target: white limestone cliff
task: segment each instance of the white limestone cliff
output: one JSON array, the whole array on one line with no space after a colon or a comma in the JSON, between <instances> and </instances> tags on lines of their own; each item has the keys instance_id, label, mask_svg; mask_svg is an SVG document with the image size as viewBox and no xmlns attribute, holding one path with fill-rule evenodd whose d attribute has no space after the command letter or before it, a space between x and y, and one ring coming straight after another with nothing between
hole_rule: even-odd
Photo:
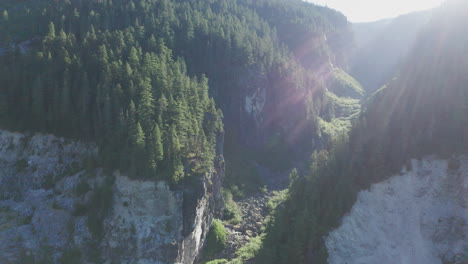
<instances>
[{"instance_id":1,"label":"white limestone cliff","mask_svg":"<svg viewBox=\"0 0 468 264\"><path fill-rule=\"evenodd\" d=\"M356 201L349 214L343 218L341 226L330 233L326 239L326 244L329 254L328 263L333 264L425 264L466 263L467 258L466 254L468 229L466 225L468 218L467 206L468 202L468 157L460 157L449 161L428 157L420 161L412 160L412 171L403 170L401 175L396 175L380 183L372 185L370 189L360 192Z\"/></svg>"}]
</instances>

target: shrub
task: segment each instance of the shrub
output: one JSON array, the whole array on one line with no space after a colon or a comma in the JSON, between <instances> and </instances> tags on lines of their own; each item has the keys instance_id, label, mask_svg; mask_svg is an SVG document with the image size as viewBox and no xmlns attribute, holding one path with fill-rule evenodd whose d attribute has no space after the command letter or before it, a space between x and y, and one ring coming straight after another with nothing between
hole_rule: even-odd
<instances>
[{"instance_id":1,"label":"shrub","mask_svg":"<svg viewBox=\"0 0 468 264\"><path fill-rule=\"evenodd\" d=\"M246 244L239 249L236 253L238 258L242 260L248 260L254 258L261 248L262 246L262 238L260 237L254 237Z\"/></svg>"},{"instance_id":2,"label":"shrub","mask_svg":"<svg viewBox=\"0 0 468 264\"><path fill-rule=\"evenodd\" d=\"M206 264L226 264L228 261L225 259L215 259L217 260L213 260L205 263Z\"/></svg>"},{"instance_id":3,"label":"shrub","mask_svg":"<svg viewBox=\"0 0 468 264\"><path fill-rule=\"evenodd\" d=\"M228 264L244 264L246 261L251 260L256 257L256 256L262 247L264 237L263 236L260 236L253 238L247 243L236 251L236 258L233 259L225 263ZM225 262L220 262L223 263Z\"/></svg>"},{"instance_id":4,"label":"shrub","mask_svg":"<svg viewBox=\"0 0 468 264\"><path fill-rule=\"evenodd\" d=\"M240 209L233 199L233 195L232 194L229 190L223 189L222 192L225 203L224 213L223 211L224 216L223 221L224 219L227 223L235 225L240 223L242 221L242 217Z\"/></svg>"},{"instance_id":5,"label":"shrub","mask_svg":"<svg viewBox=\"0 0 468 264\"><path fill-rule=\"evenodd\" d=\"M226 246L226 242L227 236L226 231L221 221L217 219L214 219L211 226L206 239L206 244L204 252L206 257L211 257L223 250Z\"/></svg>"},{"instance_id":6,"label":"shrub","mask_svg":"<svg viewBox=\"0 0 468 264\"><path fill-rule=\"evenodd\" d=\"M284 201L286 200L288 193L287 189L282 191L274 191L272 196L267 203L266 206L270 213L280 204Z\"/></svg>"}]
</instances>

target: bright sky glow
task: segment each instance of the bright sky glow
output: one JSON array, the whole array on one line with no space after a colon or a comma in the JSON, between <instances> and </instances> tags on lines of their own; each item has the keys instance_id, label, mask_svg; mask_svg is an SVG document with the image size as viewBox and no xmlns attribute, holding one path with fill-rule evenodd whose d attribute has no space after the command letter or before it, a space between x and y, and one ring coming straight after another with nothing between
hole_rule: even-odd
<instances>
[{"instance_id":1,"label":"bright sky glow","mask_svg":"<svg viewBox=\"0 0 468 264\"><path fill-rule=\"evenodd\" d=\"M341 12L348 17L348 20L352 22L368 22L382 19L395 17L404 14L416 11L430 9L438 6L445 0L306 0L318 5L327 6Z\"/></svg>"}]
</instances>

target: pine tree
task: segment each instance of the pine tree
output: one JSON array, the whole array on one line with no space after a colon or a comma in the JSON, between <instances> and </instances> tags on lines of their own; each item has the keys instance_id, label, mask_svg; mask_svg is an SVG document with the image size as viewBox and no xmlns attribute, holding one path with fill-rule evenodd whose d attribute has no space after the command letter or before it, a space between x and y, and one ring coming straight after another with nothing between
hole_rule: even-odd
<instances>
[{"instance_id":1,"label":"pine tree","mask_svg":"<svg viewBox=\"0 0 468 264\"><path fill-rule=\"evenodd\" d=\"M130 156L130 175L135 176L143 171L144 171L145 165L144 160L145 162L145 136L143 131L139 122L136 123L130 124L129 135L130 145L131 149Z\"/></svg>"},{"instance_id":2,"label":"pine tree","mask_svg":"<svg viewBox=\"0 0 468 264\"><path fill-rule=\"evenodd\" d=\"M97 53L99 60L99 66L100 70L102 70L109 64L108 59L109 61L109 58L106 46L104 45L100 45L98 49L98 53Z\"/></svg>"},{"instance_id":3,"label":"pine tree","mask_svg":"<svg viewBox=\"0 0 468 264\"><path fill-rule=\"evenodd\" d=\"M136 117L136 110L135 105L132 99L131 101L130 99L130 103L128 109L128 127L131 128L137 122Z\"/></svg>"},{"instance_id":4,"label":"pine tree","mask_svg":"<svg viewBox=\"0 0 468 264\"><path fill-rule=\"evenodd\" d=\"M158 44L153 34L151 34L150 38L148 40L147 45L149 50L154 52L154 50L155 52L158 46Z\"/></svg>"},{"instance_id":5,"label":"pine tree","mask_svg":"<svg viewBox=\"0 0 468 264\"><path fill-rule=\"evenodd\" d=\"M95 31L94 25L91 25L89 30L87 34L87 38L89 38L91 40L96 40L97 38Z\"/></svg>"},{"instance_id":6,"label":"pine tree","mask_svg":"<svg viewBox=\"0 0 468 264\"><path fill-rule=\"evenodd\" d=\"M153 122L154 110L154 101L151 90L151 84L149 79L145 78L141 83L140 101L138 108L138 117L142 125L143 130L148 133L151 131L151 126Z\"/></svg>"},{"instance_id":7,"label":"pine tree","mask_svg":"<svg viewBox=\"0 0 468 264\"><path fill-rule=\"evenodd\" d=\"M50 22L48 26L48 32L45 38L46 42L47 40L49 41L54 40L56 35L55 28L55 26L53 22Z\"/></svg>"},{"instance_id":8,"label":"pine tree","mask_svg":"<svg viewBox=\"0 0 468 264\"><path fill-rule=\"evenodd\" d=\"M150 168L154 170L156 169L160 161L162 161L164 156L162 137L161 132L158 125L156 124L155 123L147 141L148 156L149 164Z\"/></svg>"},{"instance_id":9,"label":"pine tree","mask_svg":"<svg viewBox=\"0 0 468 264\"><path fill-rule=\"evenodd\" d=\"M170 129L170 133L168 136L170 137L169 146L170 153L169 154L174 157L174 156L178 155L179 152L181 147L180 144L180 143L177 130L176 129L175 125L172 125Z\"/></svg>"},{"instance_id":10,"label":"pine tree","mask_svg":"<svg viewBox=\"0 0 468 264\"><path fill-rule=\"evenodd\" d=\"M181 161L179 156L177 156L172 159L172 175L170 179L170 181L172 184L176 184L180 182L183 179L184 175L184 167Z\"/></svg>"},{"instance_id":11,"label":"pine tree","mask_svg":"<svg viewBox=\"0 0 468 264\"><path fill-rule=\"evenodd\" d=\"M131 133L132 143L136 148L139 151L143 150L145 146L145 136L142 128L139 122L136 125L135 129L132 131L133 133L132 135Z\"/></svg>"},{"instance_id":12,"label":"pine tree","mask_svg":"<svg viewBox=\"0 0 468 264\"><path fill-rule=\"evenodd\" d=\"M131 47L128 59L128 61L131 67L136 68L139 66L139 60L138 53L135 47Z\"/></svg>"},{"instance_id":13,"label":"pine tree","mask_svg":"<svg viewBox=\"0 0 468 264\"><path fill-rule=\"evenodd\" d=\"M298 172L296 168L295 168L290 172L289 177L289 189L291 190L299 178L299 176Z\"/></svg>"}]
</instances>

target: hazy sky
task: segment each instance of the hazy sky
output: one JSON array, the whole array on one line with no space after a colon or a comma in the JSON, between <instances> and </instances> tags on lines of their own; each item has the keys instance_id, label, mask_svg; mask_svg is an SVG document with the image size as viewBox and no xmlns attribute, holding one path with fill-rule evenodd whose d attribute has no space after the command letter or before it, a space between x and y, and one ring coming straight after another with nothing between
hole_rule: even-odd
<instances>
[{"instance_id":1,"label":"hazy sky","mask_svg":"<svg viewBox=\"0 0 468 264\"><path fill-rule=\"evenodd\" d=\"M438 6L445 0L307 0L319 5L326 5L331 8L338 10L348 17L351 22L367 22L387 18L395 17L399 15L415 11L433 8Z\"/></svg>"}]
</instances>

